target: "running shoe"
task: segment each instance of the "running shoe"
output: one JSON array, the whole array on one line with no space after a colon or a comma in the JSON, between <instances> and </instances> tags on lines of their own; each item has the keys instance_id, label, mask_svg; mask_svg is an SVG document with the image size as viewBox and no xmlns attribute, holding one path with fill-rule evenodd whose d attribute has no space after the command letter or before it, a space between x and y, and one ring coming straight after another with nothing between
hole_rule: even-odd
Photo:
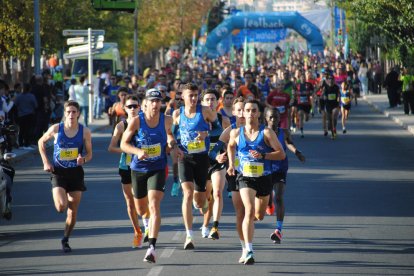
<instances>
[{"instance_id":1,"label":"running shoe","mask_svg":"<svg viewBox=\"0 0 414 276\"><path fill-rule=\"evenodd\" d=\"M212 239L213 240L217 240L219 239L219 235L218 228L214 227L213 226L209 234L208 238Z\"/></svg>"},{"instance_id":2,"label":"running shoe","mask_svg":"<svg viewBox=\"0 0 414 276\"><path fill-rule=\"evenodd\" d=\"M273 202L272 203L269 207L269 204L266 208L266 214L269 215L273 215L275 211L275 206Z\"/></svg>"},{"instance_id":3,"label":"running shoe","mask_svg":"<svg viewBox=\"0 0 414 276\"><path fill-rule=\"evenodd\" d=\"M180 185L178 182L173 182L172 188L171 191L171 196L176 197L178 197L179 193Z\"/></svg>"},{"instance_id":4,"label":"running shoe","mask_svg":"<svg viewBox=\"0 0 414 276\"><path fill-rule=\"evenodd\" d=\"M139 234L134 235L132 248L142 248L142 244L143 238L142 232L137 233Z\"/></svg>"},{"instance_id":5,"label":"running shoe","mask_svg":"<svg viewBox=\"0 0 414 276\"><path fill-rule=\"evenodd\" d=\"M345 129L343 129L343 134L346 134L347 132L347 130Z\"/></svg>"},{"instance_id":6,"label":"running shoe","mask_svg":"<svg viewBox=\"0 0 414 276\"><path fill-rule=\"evenodd\" d=\"M149 241L149 228L145 229L143 242L145 243Z\"/></svg>"},{"instance_id":7,"label":"running shoe","mask_svg":"<svg viewBox=\"0 0 414 276\"><path fill-rule=\"evenodd\" d=\"M156 263L156 258L155 249L151 246L147 251L145 256L143 260L145 262L152 263Z\"/></svg>"},{"instance_id":8,"label":"running shoe","mask_svg":"<svg viewBox=\"0 0 414 276\"><path fill-rule=\"evenodd\" d=\"M280 244L282 239L282 234L280 230L278 229L277 229L271 234L270 239L276 244Z\"/></svg>"},{"instance_id":9,"label":"running shoe","mask_svg":"<svg viewBox=\"0 0 414 276\"><path fill-rule=\"evenodd\" d=\"M203 238L208 238L209 236L209 231L208 227L203 226L199 229L201 229L201 234Z\"/></svg>"},{"instance_id":10,"label":"running shoe","mask_svg":"<svg viewBox=\"0 0 414 276\"><path fill-rule=\"evenodd\" d=\"M194 249L194 245L193 241L191 237L187 237L185 242L184 245L184 250L189 250Z\"/></svg>"},{"instance_id":11,"label":"running shoe","mask_svg":"<svg viewBox=\"0 0 414 276\"><path fill-rule=\"evenodd\" d=\"M245 265L251 265L255 263L253 251L248 251L250 252L247 252L244 262Z\"/></svg>"},{"instance_id":12,"label":"running shoe","mask_svg":"<svg viewBox=\"0 0 414 276\"><path fill-rule=\"evenodd\" d=\"M244 264L246 258L247 252L245 249L243 249L241 257L240 257L238 262L242 264Z\"/></svg>"},{"instance_id":13,"label":"running shoe","mask_svg":"<svg viewBox=\"0 0 414 276\"><path fill-rule=\"evenodd\" d=\"M62 246L62 250L64 253L68 253L71 252L72 249L71 248L69 245L68 240L64 239L63 238L61 242Z\"/></svg>"}]
</instances>

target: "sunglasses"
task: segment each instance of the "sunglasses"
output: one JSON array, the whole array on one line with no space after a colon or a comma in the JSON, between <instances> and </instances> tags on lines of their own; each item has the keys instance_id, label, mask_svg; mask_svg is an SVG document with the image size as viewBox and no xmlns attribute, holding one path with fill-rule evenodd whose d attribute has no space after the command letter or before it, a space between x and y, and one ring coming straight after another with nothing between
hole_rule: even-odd
<instances>
[{"instance_id":1,"label":"sunglasses","mask_svg":"<svg viewBox=\"0 0 414 276\"><path fill-rule=\"evenodd\" d=\"M127 105L126 108L131 109L137 109L138 107L138 105L137 104L133 104L131 105Z\"/></svg>"}]
</instances>

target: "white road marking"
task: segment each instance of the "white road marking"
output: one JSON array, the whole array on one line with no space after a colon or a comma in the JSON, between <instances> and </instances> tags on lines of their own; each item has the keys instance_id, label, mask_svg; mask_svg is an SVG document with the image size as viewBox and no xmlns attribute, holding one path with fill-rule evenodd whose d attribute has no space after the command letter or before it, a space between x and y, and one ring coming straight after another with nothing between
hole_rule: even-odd
<instances>
[{"instance_id":1,"label":"white road marking","mask_svg":"<svg viewBox=\"0 0 414 276\"><path fill-rule=\"evenodd\" d=\"M181 231L177 231L173 237L172 239L173 241L177 241L181 240L181 236L183 232Z\"/></svg>"},{"instance_id":2,"label":"white road marking","mask_svg":"<svg viewBox=\"0 0 414 276\"><path fill-rule=\"evenodd\" d=\"M151 268L151 269L147 275L148 276L158 276L161 272L163 268L162 266L159 266L155 267Z\"/></svg>"},{"instance_id":3,"label":"white road marking","mask_svg":"<svg viewBox=\"0 0 414 276\"><path fill-rule=\"evenodd\" d=\"M160 258L170 258L173 253L175 249L176 248L165 248L160 256Z\"/></svg>"}]
</instances>

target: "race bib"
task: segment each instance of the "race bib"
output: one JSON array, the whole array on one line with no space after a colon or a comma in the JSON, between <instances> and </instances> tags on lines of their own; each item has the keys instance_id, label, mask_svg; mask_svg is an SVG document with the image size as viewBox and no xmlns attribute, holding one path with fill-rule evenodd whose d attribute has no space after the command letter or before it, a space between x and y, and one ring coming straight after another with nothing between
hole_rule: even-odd
<instances>
[{"instance_id":1,"label":"race bib","mask_svg":"<svg viewBox=\"0 0 414 276\"><path fill-rule=\"evenodd\" d=\"M238 168L240 164L240 161L238 157L237 156L235 157L234 166L236 168Z\"/></svg>"},{"instance_id":2,"label":"race bib","mask_svg":"<svg viewBox=\"0 0 414 276\"><path fill-rule=\"evenodd\" d=\"M308 98L305 96L301 96L300 98L300 102L303 103L308 103Z\"/></svg>"},{"instance_id":3,"label":"race bib","mask_svg":"<svg viewBox=\"0 0 414 276\"><path fill-rule=\"evenodd\" d=\"M342 102L345 104L349 104L350 102L350 97L342 97Z\"/></svg>"},{"instance_id":4,"label":"race bib","mask_svg":"<svg viewBox=\"0 0 414 276\"><path fill-rule=\"evenodd\" d=\"M146 153L147 155L148 153L149 158L153 158L160 157L161 155L161 145L159 142L158 144L150 145L143 145L142 148Z\"/></svg>"},{"instance_id":5,"label":"race bib","mask_svg":"<svg viewBox=\"0 0 414 276\"><path fill-rule=\"evenodd\" d=\"M264 171L264 164L259 162L245 162L243 165L243 176L250 177L259 177L263 175Z\"/></svg>"},{"instance_id":6,"label":"race bib","mask_svg":"<svg viewBox=\"0 0 414 276\"><path fill-rule=\"evenodd\" d=\"M199 141L192 141L187 144L187 149L189 154L204 152L206 151L206 147L204 139Z\"/></svg>"},{"instance_id":7,"label":"race bib","mask_svg":"<svg viewBox=\"0 0 414 276\"><path fill-rule=\"evenodd\" d=\"M126 154L126 158L125 162L128 167L131 163L132 159L132 155L130 154Z\"/></svg>"},{"instance_id":8,"label":"race bib","mask_svg":"<svg viewBox=\"0 0 414 276\"><path fill-rule=\"evenodd\" d=\"M285 113L286 109L285 106L277 106L276 108L278 109L280 114Z\"/></svg>"},{"instance_id":9,"label":"race bib","mask_svg":"<svg viewBox=\"0 0 414 276\"><path fill-rule=\"evenodd\" d=\"M78 155L78 148L63 148L60 150L60 154L59 159L63 161L68 161L76 159Z\"/></svg>"},{"instance_id":10,"label":"race bib","mask_svg":"<svg viewBox=\"0 0 414 276\"><path fill-rule=\"evenodd\" d=\"M117 91L119 90L111 90L110 93L112 96L116 96L117 95Z\"/></svg>"},{"instance_id":11,"label":"race bib","mask_svg":"<svg viewBox=\"0 0 414 276\"><path fill-rule=\"evenodd\" d=\"M216 143L210 143L209 152L211 152L211 151L214 147Z\"/></svg>"},{"instance_id":12,"label":"race bib","mask_svg":"<svg viewBox=\"0 0 414 276\"><path fill-rule=\"evenodd\" d=\"M328 100L336 100L336 94L328 94Z\"/></svg>"}]
</instances>

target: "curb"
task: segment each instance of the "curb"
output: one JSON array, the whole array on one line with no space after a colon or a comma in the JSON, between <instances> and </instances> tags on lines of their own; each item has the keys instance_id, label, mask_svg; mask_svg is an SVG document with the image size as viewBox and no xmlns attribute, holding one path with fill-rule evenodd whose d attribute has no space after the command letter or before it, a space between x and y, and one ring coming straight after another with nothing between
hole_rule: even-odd
<instances>
[{"instance_id":1,"label":"curb","mask_svg":"<svg viewBox=\"0 0 414 276\"><path fill-rule=\"evenodd\" d=\"M414 135L414 127L413 125L409 125L393 115L388 111L386 110L381 109L378 105L372 102L365 96L363 96L363 99L376 111L383 114L388 118L389 118L395 122L397 124L407 130L412 134Z\"/></svg>"}]
</instances>

